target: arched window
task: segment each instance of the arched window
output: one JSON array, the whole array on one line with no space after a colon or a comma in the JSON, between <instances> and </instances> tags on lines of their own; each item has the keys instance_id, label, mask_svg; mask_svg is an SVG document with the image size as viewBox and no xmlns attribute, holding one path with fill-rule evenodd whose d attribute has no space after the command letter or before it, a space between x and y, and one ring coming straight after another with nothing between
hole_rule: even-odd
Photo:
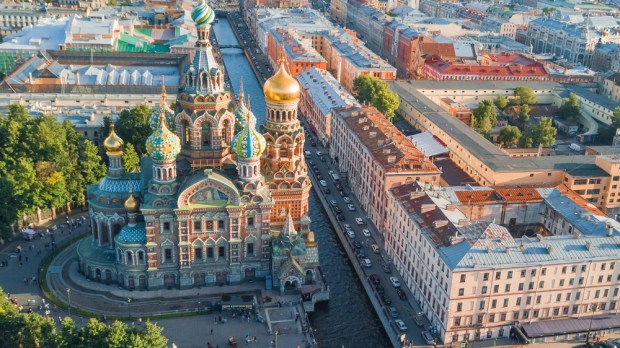
<instances>
[{"instance_id":1,"label":"arched window","mask_svg":"<svg viewBox=\"0 0 620 348\"><path fill-rule=\"evenodd\" d=\"M189 146L191 143L191 125L188 120L183 120L182 125L183 133L182 131L183 139L183 144L187 146Z\"/></svg>"},{"instance_id":2,"label":"arched window","mask_svg":"<svg viewBox=\"0 0 620 348\"><path fill-rule=\"evenodd\" d=\"M131 251L127 251L126 254L126 263L130 265L134 263L133 260L133 255Z\"/></svg>"},{"instance_id":3,"label":"arched window","mask_svg":"<svg viewBox=\"0 0 620 348\"><path fill-rule=\"evenodd\" d=\"M210 147L211 145L211 128L209 123L205 121L205 122L202 123L201 131L202 143L204 147Z\"/></svg>"},{"instance_id":4,"label":"arched window","mask_svg":"<svg viewBox=\"0 0 620 348\"><path fill-rule=\"evenodd\" d=\"M139 264L143 264L145 260L144 257L144 252L142 251L138 251L138 262Z\"/></svg>"}]
</instances>

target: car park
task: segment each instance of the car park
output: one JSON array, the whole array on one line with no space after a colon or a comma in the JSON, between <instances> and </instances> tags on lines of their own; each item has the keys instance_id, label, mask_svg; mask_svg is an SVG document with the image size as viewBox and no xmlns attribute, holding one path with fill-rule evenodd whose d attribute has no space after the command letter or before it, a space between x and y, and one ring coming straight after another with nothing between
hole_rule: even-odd
<instances>
[{"instance_id":1,"label":"car park","mask_svg":"<svg viewBox=\"0 0 620 348\"><path fill-rule=\"evenodd\" d=\"M364 222L362 218L355 218L356 223L359 225L364 225Z\"/></svg>"},{"instance_id":2,"label":"car park","mask_svg":"<svg viewBox=\"0 0 620 348\"><path fill-rule=\"evenodd\" d=\"M346 232L348 237L352 239L355 239L356 235L355 237L355 232L351 231L353 230L349 230Z\"/></svg>"},{"instance_id":3,"label":"car park","mask_svg":"<svg viewBox=\"0 0 620 348\"><path fill-rule=\"evenodd\" d=\"M352 202L350 198L348 196L344 196L343 199L344 202L348 204L350 204Z\"/></svg>"},{"instance_id":4,"label":"car park","mask_svg":"<svg viewBox=\"0 0 620 348\"><path fill-rule=\"evenodd\" d=\"M370 238L371 236L371 234L369 230L367 229L363 229L362 232L365 237Z\"/></svg>"},{"instance_id":5,"label":"car park","mask_svg":"<svg viewBox=\"0 0 620 348\"><path fill-rule=\"evenodd\" d=\"M373 251L373 253L378 254L380 253L380 249L378 245L376 244L372 244L371 247Z\"/></svg>"},{"instance_id":6,"label":"car park","mask_svg":"<svg viewBox=\"0 0 620 348\"><path fill-rule=\"evenodd\" d=\"M390 282L394 288L398 288L400 287L400 283L398 279L396 277L392 276L390 277L389 278Z\"/></svg>"},{"instance_id":7,"label":"car park","mask_svg":"<svg viewBox=\"0 0 620 348\"><path fill-rule=\"evenodd\" d=\"M367 268L371 268L372 267L372 263L369 258L364 258L362 261L362 266Z\"/></svg>"},{"instance_id":8,"label":"car park","mask_svg":"<svg viewBox=\"0 0 620 348\"><path fill-rule=\"evenodd\" d=\"M433 337L429 332L425 331L420 333L423 339L426 344L431 345L435 344L435 341Z\"/></svg>"},{"instance_id":9,"label":"car park","mask_svg":"<svg viewBox=\"0 0 620 348\"><path fill-rule=\"evenodd\" d=\"M371 274L369 277L370 281L374 284L376 285L380 284L380 278L375 274Z\"/></svg>"},{"instance_id":10,"label":"car park","mask_svg":"<svg viewBox=\"0 0 620 348\"><path fill-rule=\"evenodd\" d=\"M388 311L391 317L393 318L397 318L398 316L398 311L395 307L391 306L389 308L388 306Z\"/></svg>"},{"instance_id":11,"label":"car park","mask_svg":"<svg viewBox=\"0 0 620 348\"><path fill-rule=\"evenodd\" d=\"M400 331L405 332L407 331L407 327L404 322L400 319L397 319L394 321L396 325Z\"/></svg>"},{"instance_id":12,"label":"car park","mask_svg":"<svg viewBox=\"0 0 620 348\"><path fill-rule=\"evenodd\" d=\"M349 211L356 211L356 209L353 204L348 204L347 206Z\"/></svg>"},{"instance_id":13,"label":"car park","mask_svg":"<svg viewBox=\"0 0 620 348\"><path fill-rule=\"evenodd\" d=\"M320 180L319 182L322 187L327 187L327 182L324 180Z\"/></svg>"}]
</instances>

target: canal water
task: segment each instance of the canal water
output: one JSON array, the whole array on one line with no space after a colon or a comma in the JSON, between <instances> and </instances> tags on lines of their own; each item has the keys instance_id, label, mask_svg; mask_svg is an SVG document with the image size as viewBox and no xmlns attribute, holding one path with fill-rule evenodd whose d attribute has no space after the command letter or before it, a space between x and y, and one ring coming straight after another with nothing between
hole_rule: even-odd
<instances>
[{"instance_id":1,"label":"canal water","mask_svg":"<svg viewBox=\"0 0 620 348\"><path fill-rule=\"evenodd\" d=\"M331 291L331 299L329 303L319 304L315 313L310 316L311 323L315 332L315 336L320 347L390 347L389 341L355 272L328 219L315 192L313 190L310 196L310 217L312 221L311 228L315 233L319 246L319 256L324 274ZM263 96L262 89L241 49L222 49L222 56L235 91L239 91L239 81L242 76L246 96L251 94L251 107L260 125L265 119L265 102ZM237 41L227 20L223 18L219 18L213 29L218 41L222 45L236 45Z\"/></svg>"}]
</instances>

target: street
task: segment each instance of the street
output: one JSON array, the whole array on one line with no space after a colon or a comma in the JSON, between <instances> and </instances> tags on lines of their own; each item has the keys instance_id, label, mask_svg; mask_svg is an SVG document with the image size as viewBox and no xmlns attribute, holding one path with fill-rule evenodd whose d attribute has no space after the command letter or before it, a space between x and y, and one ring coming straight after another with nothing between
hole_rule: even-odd
<instances>
[{"instance_id":1,"label":"street","mask_svg":"<svg viewBox=\"0 0 620 348\"><path fill-rule=\"evenodd\" d=\"M329 172L333 171L339 174L336 165L328 155L329 151L320 144L315 135L311 133L309 125L302 118L302 123L306 130L305 151L311 152L311 157L306 159L308 170L318 180L318 175L314 172L315 167L321 177L326 183L330 193L326 193L320 184L312 186L319 195L323 195L328 202L335 201L337 206L330 205L331 213L337 215L337 207L340 211L345 220L339 222L341 230L345 231L345 224L350 226L351 230L355 233L355 238L347 237L348 247L355 251L359 262L364 258L368 258L371 262L371 267L362 267L366 278L361 281L370 283L376 297L382 305L383 313L377 313L385 316L389 321L395 332L399 332L394 319L402 319L407 328L406 334L407 340L412 340L414 345L427 345L422 341L421 333L431 326L425 318L422 319L424 328L417 326L415 321L417 313L421 312L410 291L405 285L400 287L407 298L403 300L397 295L397 289L390 283L390 277L396 277L403 284L401 277L395 270L384 249L382 236L367 219L364 211L359 204L344 180L340 180L344 188L345 195L340 194ZM368 279L372 275L376 276L380 281L379 285L375 285ZM390 315L389 307L395 307L398 313L395 318ZM361 218L365 224L359 226L356 222L356 218ZM365 237L363 232L364 228L370 232L371 237ZM378 246L378 253L373 252L372 247L373 243ZM348 204L355 206L355 211L349 211ZM345 197L349 198L351 203L345 202ZM319 158L324 156L324 162ZM359 242L358 248L354 245ZM317 146L312 146L313 141ZM317 151L323 155L317 155Z\"/></svg>"}]
</instances>

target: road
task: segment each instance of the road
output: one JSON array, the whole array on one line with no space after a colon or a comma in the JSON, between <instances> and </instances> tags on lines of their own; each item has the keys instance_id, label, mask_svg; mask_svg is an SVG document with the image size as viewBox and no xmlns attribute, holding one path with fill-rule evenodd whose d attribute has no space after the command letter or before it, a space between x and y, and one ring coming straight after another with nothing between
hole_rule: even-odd
<instances>
[{"instance_id":1,"label":"road","mask_svg":"<svg viewBox=\"0 0 620 348\"><path fill-rule=\"evenodd\" d=\"M330 205L331 212L337 215L336 206L340 209L345 220L339 223L343 231L345 223L350 225L355 234L355 239L347 238L349 247L356 251L359 263L363 256L371 260L372 266L368 268L363 267L366 278L361 280L370 283L369 277L374 274L380 279L380 287L371 284L375 296L382 304L383 313L377 313L387 317L395 330L397 330L394 320L389 314L388 309L392 305L398 312L397 319L403 320L407 327L406 337L415 345L426 345L419 334L425 330L415 324L416 314L421 311L408 288L404 286L400 287L405 293L407 298L403 301L398 297L396 288L391 285L389 277L396 277L400 283L404 284L402 279L395 270L384 249L382 236L368 221L366 215L347 185L343 181L345 195L341 195L330 175L330 171L338 172L337 166L332 162L328 155L328 150L322 146L315 135L311 133L310 128L306 122L302 120L306 130L305 151L311 152L311 158L306 159L309 172L318 179L318 175L327 183L330 193L326 193L322 187L314 187L318 194L323 195L328 202L335 201L337 206ZM350 200L356 211L350 211L345 200L347 196ZM372 248L373 243L379 247L379 253L374 253ZM370 232L371 237L365 237L363 233L364 228ZM363 219L364 224L359 226L356 222L356 218ZM430 323L423 317L424 327L428 328ZM363 245L360 249L355 249L355 241ZM377 292L381 286L384 291L383 296ZM317 152L322 152L323 162ZM384 265L388 268L390 273L385 272ZM391 300L391 305L385 303ZM316 175L314 168L319 171ZM317 146L312 146L313 141Z\"/></svg>"}]
</instances>

